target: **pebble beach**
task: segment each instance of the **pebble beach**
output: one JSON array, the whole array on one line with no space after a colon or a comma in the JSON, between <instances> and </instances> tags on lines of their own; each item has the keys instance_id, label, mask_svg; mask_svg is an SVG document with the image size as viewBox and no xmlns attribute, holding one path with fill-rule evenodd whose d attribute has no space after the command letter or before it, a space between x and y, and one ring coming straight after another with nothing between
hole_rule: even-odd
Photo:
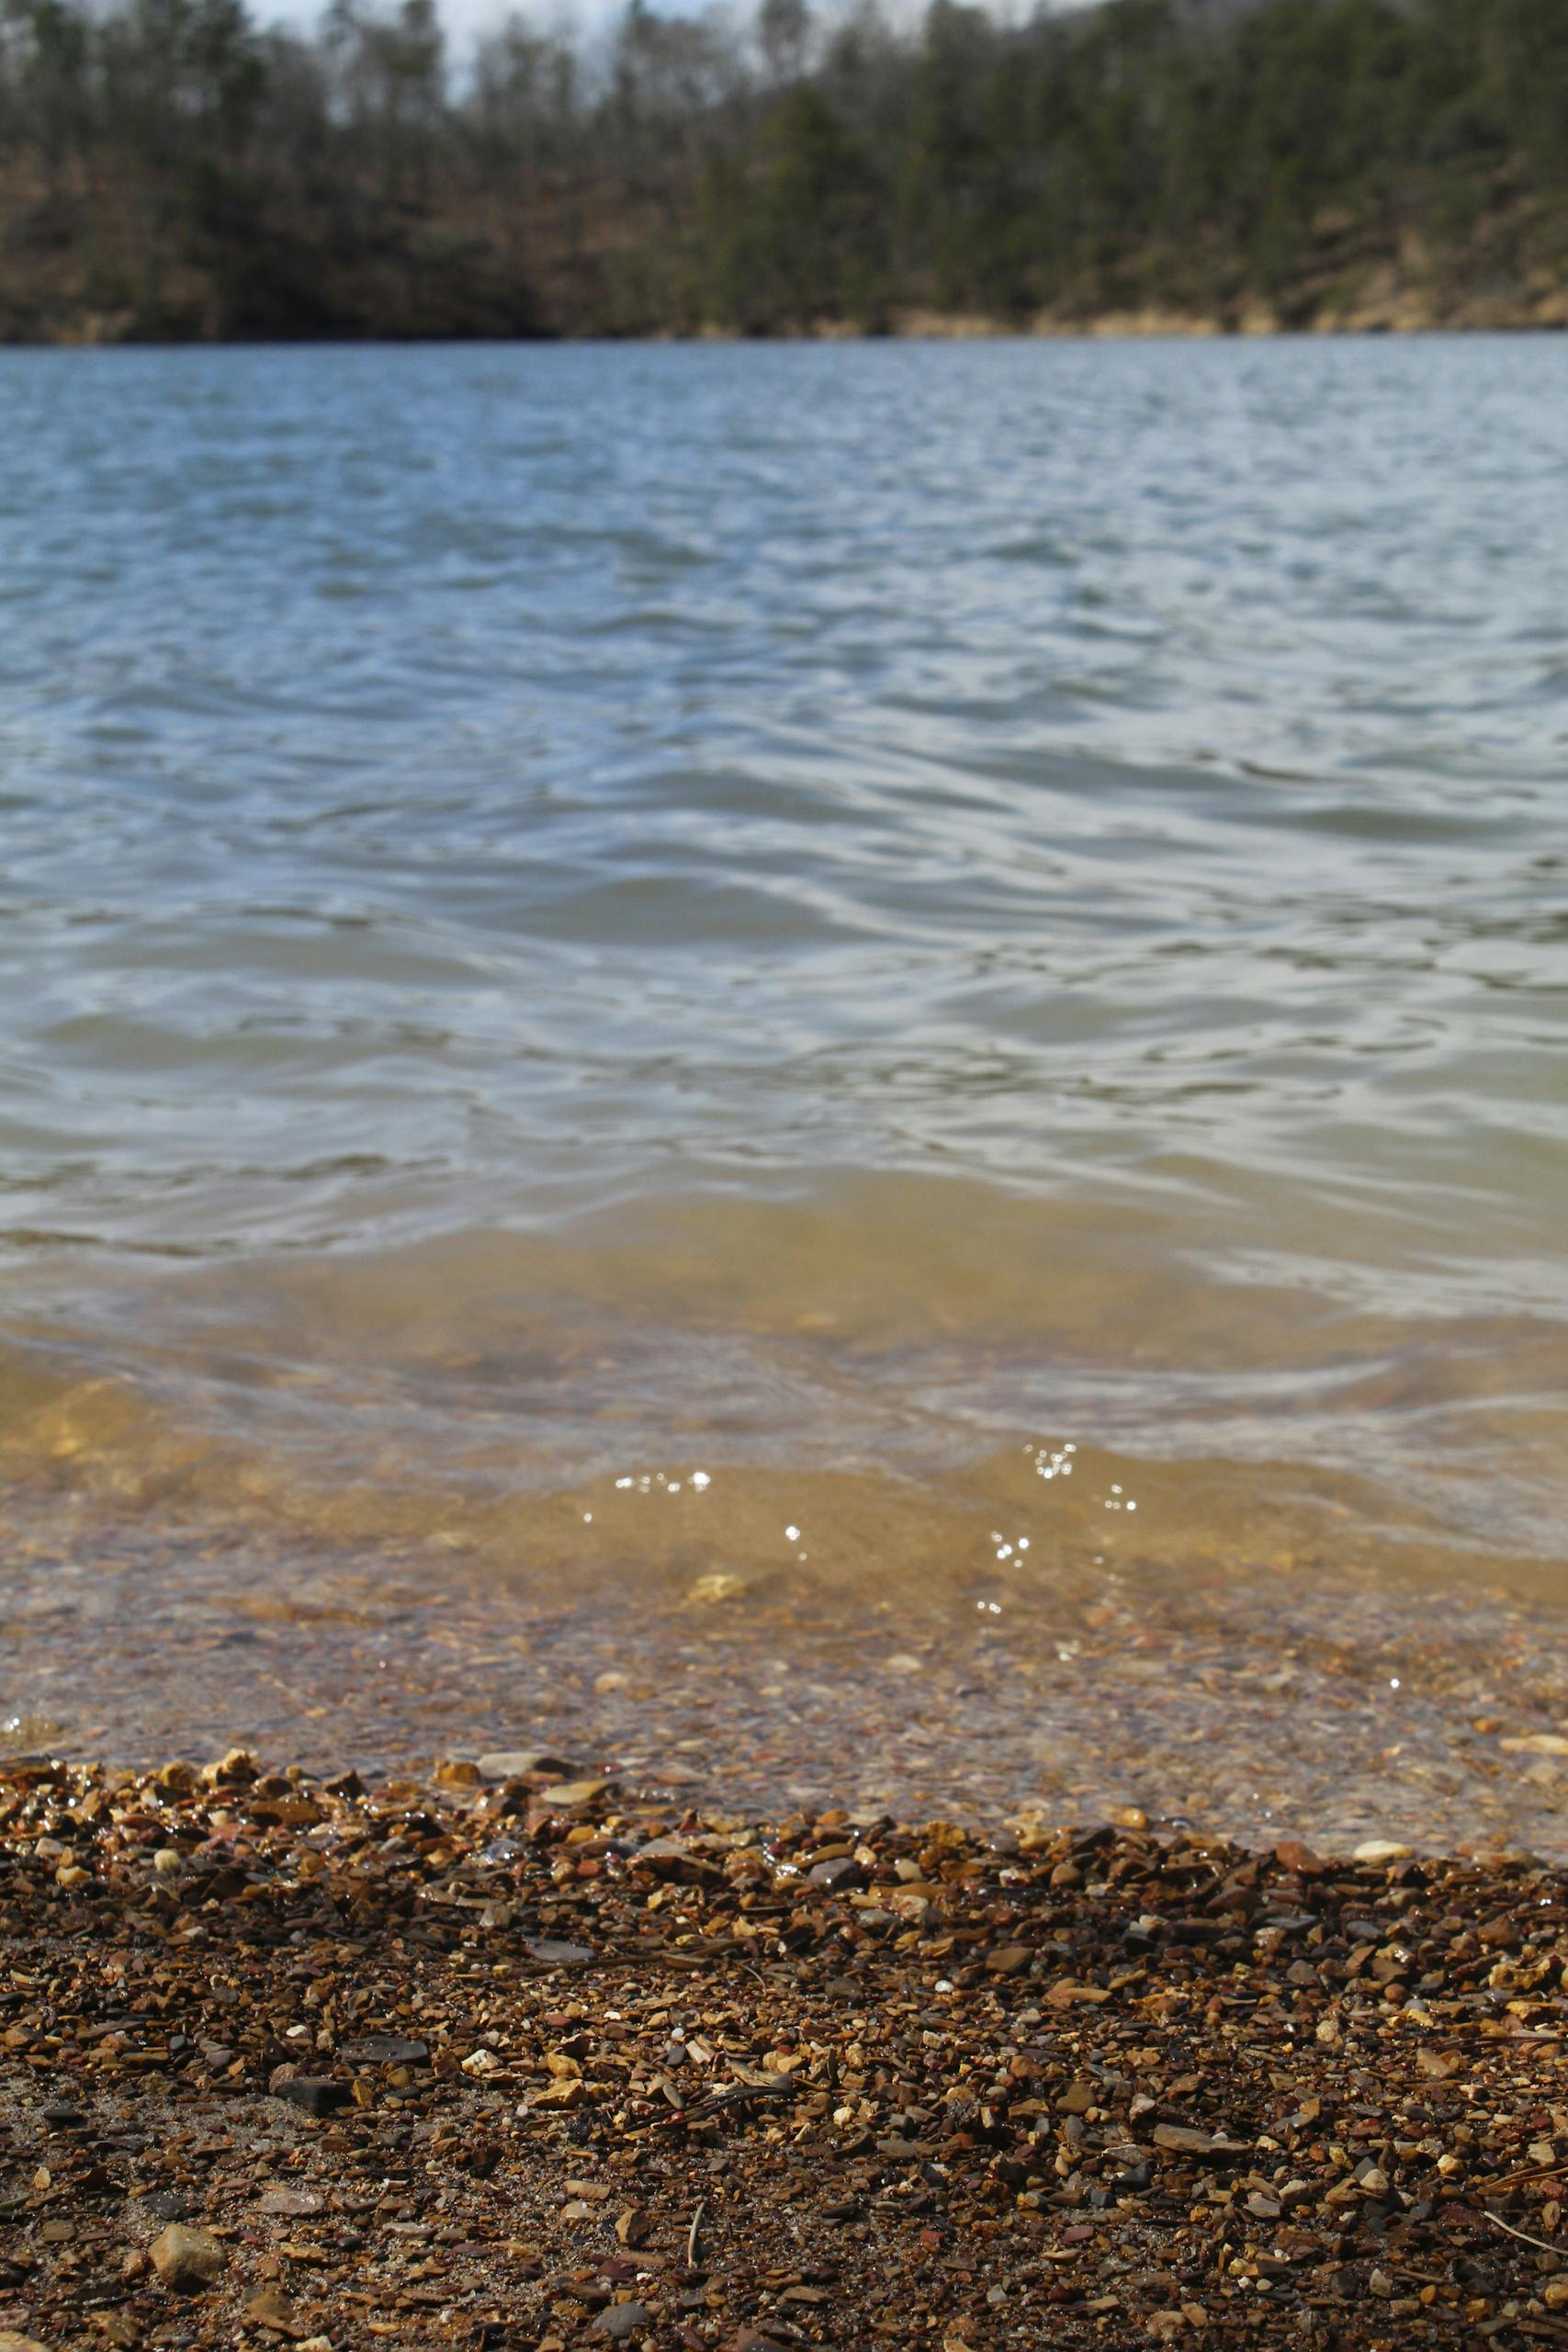
<instances>
[{"instance_id":1,"label":"pebble beach","mask_svg":"<svg viewBox=\"0 0 1568 2352\"><path fill-rule=\"evenodd\" d=\"M278 1770L238 1748L202 1769L176 1762L148 1773L16 1757L0 1768L0 2344L9 2352L97 2346L456 2346L581 2352L611 2343L688 2352L900 2343L977 2352L1015 2345L1520 2346L1568 2337L1568 2264L1556 2249L1568 2153L1562 1872L1518 1854L1445 1862L1383 1838L1338 1858L1290 1839L1250 1850L1143 1815L1056 1827L1035 1816L983 1831L832 1806L765 1821L573 1773L570 1758L518 1752L447 1759L420 1780Z\"/></svg>"}]
</instances>

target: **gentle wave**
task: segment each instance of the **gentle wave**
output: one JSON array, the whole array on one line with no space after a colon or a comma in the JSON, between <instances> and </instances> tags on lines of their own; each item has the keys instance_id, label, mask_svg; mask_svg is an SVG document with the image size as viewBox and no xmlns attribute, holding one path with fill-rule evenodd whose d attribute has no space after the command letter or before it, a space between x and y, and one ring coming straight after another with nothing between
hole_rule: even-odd
<instances>
[{"instance_id":1,"label":"gentle wave","mask_svg":"<svg viewBox=\"0 0 1568 2352\"><path fill-rule=\"evenodd\" d=\"M0 355L0 1277L12 1469L151 1508L244 1492L304 1528L324 1447L437 1532L454 1499L504 1505L703 1449L751 1474L931 1483L1050 1430L1149 1464L1228 1459L1252 1486L1326 1479L1354 1539L1557 1562L1568 1500L1568 1098L1561 1076L1568 986L1563 348L1553 342Z\"/></svg>"}]
</instances>

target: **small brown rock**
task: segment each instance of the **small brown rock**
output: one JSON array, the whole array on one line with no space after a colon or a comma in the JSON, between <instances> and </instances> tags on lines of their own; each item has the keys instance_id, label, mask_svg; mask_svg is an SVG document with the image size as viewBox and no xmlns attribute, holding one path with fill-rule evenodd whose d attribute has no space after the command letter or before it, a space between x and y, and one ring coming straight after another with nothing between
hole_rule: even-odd
<instances>
[{"instance_id":1,"label":"small brown rock","mask_svg":"<svg viewBox=\"0 0 1568 2352\"><path fill-rule=\"evenodd\" d=\"M540 1791L540 1803L561 1809L570 1809L592 1804L608 1792L613 1784L604 1780L585 1780L558 1783Z\"/></svg>"},{"instance_id":2,"label":"small brown rock","mask_svg":"<svg viewBox=\"0 0 1568 2352\"><path fill-rule=\"evenodd\" d=\"M558 2079L536 2091L531 2097L530 2105L533 2109L545 2111L570 2111L584 2104L587 2098L586 2087L580 2079Z\"/></svg>"},{"instance_id":3,"label":"small brown rock","mask_svg":"<svg viewBox=\"0 0 1568 2352\"><path fill-rule=\"evenodd\" d=\"M1155 2127L1152 2136L1156 2146L1168 2152L1192 2154L1208 2154L1216 2144L1213 2135L1206 2132L1180 2126L1160 2124Z\"/></svg>"},{"instance_id":4,"label":"small brown rock","mask_svg":"<svg viewBox=\"0 0 1568 2352\"><path fill-rule=\"evenodd\" d=\"M276 2285L267 2285L260 2289L245 2304L245 2316L252 2324L269 2333L298 2338L307 2332L299 2323L293 2305Z\"/></svg>"},{"instance_id":5,"label":"small brown rock","mask_svg":"<svg viewBox=\"0 0 1568 2352\"><path fill-rule=\"evenodd\" d=\"M148 2250L152 2263L164 2285L175 2291L191 2292L212 2283L227 2266L228 2252L209 2233L173 2222L154 2240Z\"/></svg>"}]
</instances>

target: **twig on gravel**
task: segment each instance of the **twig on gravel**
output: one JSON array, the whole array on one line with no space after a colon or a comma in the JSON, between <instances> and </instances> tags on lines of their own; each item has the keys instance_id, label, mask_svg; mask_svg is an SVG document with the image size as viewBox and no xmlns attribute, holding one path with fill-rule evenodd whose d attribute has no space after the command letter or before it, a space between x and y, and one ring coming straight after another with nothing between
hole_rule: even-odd
<instances>
[{"instance_id":1,"label":"twig on gravel","mask_svg":"<svg viewBox=\"0 0 1568 2352\"><path fill-rule=\"evenodd\" d=\"M1532 2183L1553 2177L1566 2169L1561 2160L1555 2160L1551 2163L1528 2166L1491 2179L1483 2185L1488 2192L1495 2192L1501 2189Z\"/></svg>"},{"instance_id":2,"label":"twig on gravel","mask_svg":"<svg viewBox=\"0 0 1568 2352\"><path fill-rule=\"evenodd\" d=\"M1549 2254L1558 2255L1560 2249L1542 2240L1524 2233L1505 2221L1483 2205L1476 2209L1484 2220L1518 2241Z\"/></svg>"}]
</instances>

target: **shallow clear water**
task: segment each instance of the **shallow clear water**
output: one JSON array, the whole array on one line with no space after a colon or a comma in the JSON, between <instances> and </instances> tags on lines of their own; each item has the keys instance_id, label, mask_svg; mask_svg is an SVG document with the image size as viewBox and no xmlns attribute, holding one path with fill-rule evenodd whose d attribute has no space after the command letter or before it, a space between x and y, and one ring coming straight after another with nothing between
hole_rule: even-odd
<instances>
[{"instance_id":1,"label":"shallow clear water","mask_svg":"<svg viewBox=\"0 0 1568 2352\"><path fill-rule=\"evenodd\" d=\"M457 1556L553 1592L711 1570L841 1594L1005 1587L1010 1606L1110 1563L1180 1580L1195 1561L1317 1557L1420 1578L1495 1574L1555 1595L1568 1500L1568 347L1555 340L0 354L0 1439L18 1498L67 1494L101 1526L216 1516L299 1544L412 1547L434 1586ZM1068 1438L1083 1448L1077 1487L1040 1472Z\"/></svg>"}]
</instances>

